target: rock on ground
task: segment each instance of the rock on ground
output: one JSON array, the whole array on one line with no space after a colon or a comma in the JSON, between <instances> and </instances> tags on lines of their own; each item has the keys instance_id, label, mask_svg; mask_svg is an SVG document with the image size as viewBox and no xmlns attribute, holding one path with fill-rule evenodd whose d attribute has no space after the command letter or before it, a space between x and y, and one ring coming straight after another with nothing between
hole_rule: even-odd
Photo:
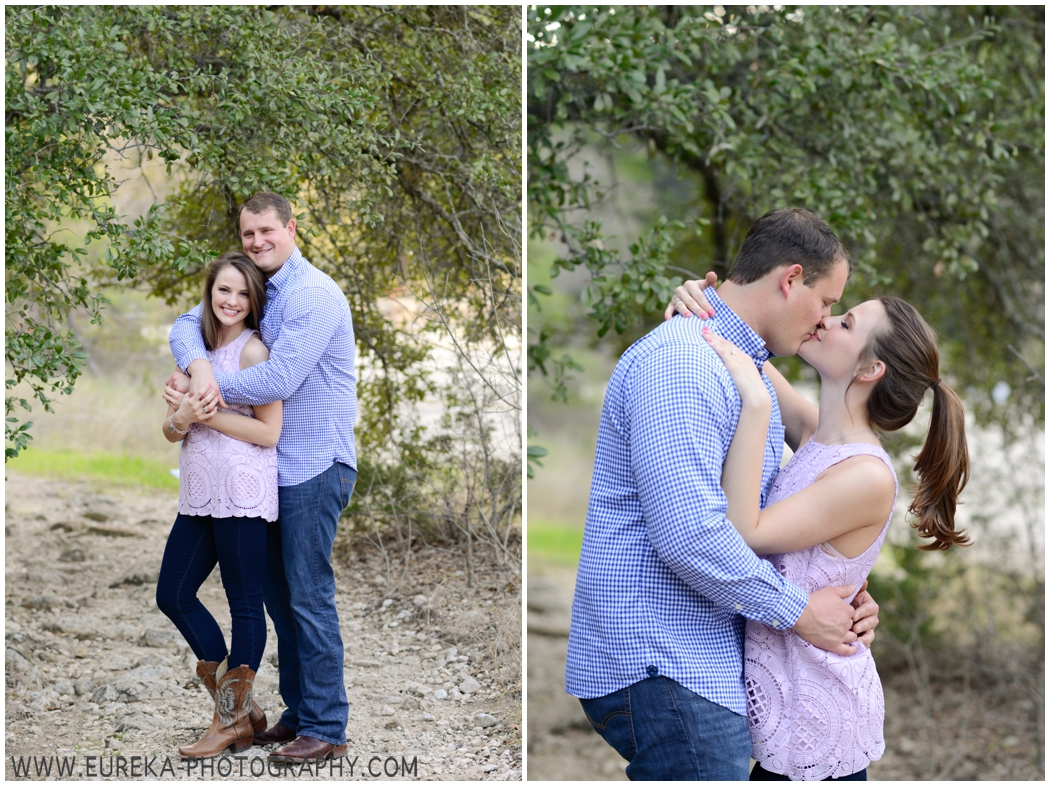
<instances>
[{"instance_id":1,"label":"rock on ground","mask_svg":"<svg viewBox=\"0 0 1050 786\"><path fill-rule=\"evenodd\" d=\"M521 718L520 566L480 569L468 588L460 556L433 549L411 552L408 566L359 545L343 548L337 556L337 598L345 649L345 678L349 702L348 755L341 768L282 771L266 765L264 748L252 748L248 757L225 756L203 766L183 764L175 749L198 738L210 723L212 711L206 691L195 677L195 657L172 624L155 607L156 578L165 542L178 502L168 493L109 490L103 496L87 485L8 474L6 489L6 695L5 764L7 780L99 777L121 779L279 779L289 777L325 779L518 780L522 779ZM256 679L256 697L272 723L283 709L278 690L275 637L270 626L265 656ZM217 569L201 589L200 597L229 635L229 616ZM71 761L73 774L58 771Z\"/></svg>"}]
</instances>

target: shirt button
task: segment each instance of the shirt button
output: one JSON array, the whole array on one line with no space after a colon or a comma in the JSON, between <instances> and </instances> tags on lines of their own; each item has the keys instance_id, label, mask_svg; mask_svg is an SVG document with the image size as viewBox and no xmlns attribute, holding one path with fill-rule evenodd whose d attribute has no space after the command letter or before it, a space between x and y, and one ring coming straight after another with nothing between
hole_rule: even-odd
<instances>
[{"instance_id":1,"label":"shirt button","mask_svg":"<svg viewBox=\"0 0 1050 786\"><path fill-rule=\"evenodd\" d=\"M776 626L780 624L780 621L776 619L775 619L771 621L771 625L774 626Z\"/></svg>"},{"instance_id":2,"label":"shirt button","mask_svg":"<svg viewBox=\"0 0 1050 786\"><path fill-rule=\"evenodd\" d=\"M736 604L735 606L735 610L740 611L742 611L742 605L740 604Z\"/></svg>"},{"instance_id":3,"label":"shirt button","mask_svg":"<svg viewBox=\"0 0 1050 786\"><path fill-rule=\"evenodd\" d=\"M653 665L649 665L646 670L647 673L650 677L654 677L658 675L659 671L657 667Z\"/></svg>"}]
</instances>

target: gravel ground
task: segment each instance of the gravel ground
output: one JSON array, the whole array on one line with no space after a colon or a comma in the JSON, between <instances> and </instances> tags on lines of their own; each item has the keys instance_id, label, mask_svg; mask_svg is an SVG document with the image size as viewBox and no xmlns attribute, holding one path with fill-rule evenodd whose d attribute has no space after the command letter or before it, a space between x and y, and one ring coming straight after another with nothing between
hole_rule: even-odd
<instances>
[{"instance_id":1,"label":"gravel ground","mask_svg":"<svg viewBox=\"0 0 1050 786\"><path fill-rule=\"evenodd\" d=\"M121 779L267 779L295 777L358 781L375 777L430 780L521 780L521 771L520 569L482 569L468 588L460 556L432 548L413 551L409 568L369 548L344 548L337 561L337 597L345 648L345 679L350 706L347 758L337 766L282 769L267 764L263 747L201 765L182 762L175 749L198 738L212 718L208 695L195 676L195 659L173 625L157 610L154 598L161 555L178 503L171 493L116 490L101 495L90 485L8 475L6 487L6 695L5 762L6 780L102 777ZM270 627L267 650L255 683L256 697L272 723L284 708L278 693L275 638ZM228 632L229 616L217 569L201 589L201 598Z\"/></svg>"}]
</instances>

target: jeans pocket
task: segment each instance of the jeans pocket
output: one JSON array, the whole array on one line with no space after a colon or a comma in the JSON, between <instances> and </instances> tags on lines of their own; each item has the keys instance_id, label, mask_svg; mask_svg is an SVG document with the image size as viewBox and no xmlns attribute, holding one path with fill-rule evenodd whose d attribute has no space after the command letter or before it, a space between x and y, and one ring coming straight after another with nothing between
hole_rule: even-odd
<instances>
[{"instance_id":1,"label":"jeans pocket","mask_svg":"<svg viewBox=\"0 0 1050 786\"><path fill-rule=\"evenodd\" d=\"M612 694L594 699L579 699L580 703L586 717L594 730L628 762L633 758L636 748L631 711L626 688Z\"/></svg>"},{"instance_id":2,"label":"jeans pocket","mask_svg":"<svg viewBox=\"0 0 1050 786\"><path fill-rule=\"evenodd\" d=\"M600 722L596 721L590 714L585 711L586 717L594 729L600 733L604 733L607 729L610 723L617 717L622 717L625 722L629 722L630 714L627 710L615 710L604 715Z\"/></svg>"},{"instance_id":3,"label":"jeans pocket","mask_svg":"<svg viewBox=\"0 0 1050 786\"><path fill-rule=\"evenodd\" d=\"M347 507L354 491L357 478L357 471L349 466L339 463L338 470L340 499L343 510Z\"/></svg>"}]
</instances>

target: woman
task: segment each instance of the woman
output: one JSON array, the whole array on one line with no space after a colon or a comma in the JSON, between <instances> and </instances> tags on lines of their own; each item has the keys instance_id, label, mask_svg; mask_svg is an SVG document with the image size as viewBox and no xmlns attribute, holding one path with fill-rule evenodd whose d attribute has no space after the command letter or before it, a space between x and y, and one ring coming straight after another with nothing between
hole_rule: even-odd
<instances>
[{"instance_id":1,"label":"woman","mask_svg":"<svg viewBox=\"0 0 1050 786\"><path fill-rule=\"evenodd\" d=\"M181 441L179 513L166 544L157 590L157 606L174 622L198 658L197 673L216 703L211 726L198 742L178 749L187 758L211 758L228 748L239 751L251 746L255 734L266 728L266 717L252 698L252 684L265 647L266 630L262 592L263 571L266 561L267 522L278 518L276 448L282 425L282 401L259 407L237 406L216 412L217 391L209 388L195 396L164 389L168 408L162 429L169 442ZM234 372L267 360L269 352L256 333L265 303L265 283L261 273L244 253L232 252L221 255L208 267L201 306L201 328L208 358L216 372ZM231 647L228 653L220 627L195 594L218 562L232 617Z\"/></svg>"},{"instance_id":2,"label":"woman","mask_svg":"<svg viewBox=\"0 0 1050 786\"><path fill-rule=\"evenodd\" d=\"M764 370L773 383L784 422L787 443L796 453L775 479L765 509L758 510L762 460L772 402L752 359L712 332L704 331L709 344L722 357L743 401L740 419L723 470L722 484L728 500L727 516L755 552L767 556L784 576L809 591L838 584L861 585L871 569L887 531L897 493L896 475L874 429L893 432L912 421L927 389L933 391L933 410L928 436L915 464L920 484L910 509L920 536L934 541L919 548L943 550L970 541L953 527L957 497L969 478L962 402L940 378L936 337L913 307L897 297L884 297L860 304L842 316L829 318L801 347L798 354L821 374L820 408L808 403L767 363ZM845 657L818 650L789 631L776 631L749 620L745 640L745 682L755 765L751 780L866 780L866 765L883 754L883 695L871 653L859 645L856 655ZM696 312L710 313L704 301Z\"/></svg>"}]
</instances>

